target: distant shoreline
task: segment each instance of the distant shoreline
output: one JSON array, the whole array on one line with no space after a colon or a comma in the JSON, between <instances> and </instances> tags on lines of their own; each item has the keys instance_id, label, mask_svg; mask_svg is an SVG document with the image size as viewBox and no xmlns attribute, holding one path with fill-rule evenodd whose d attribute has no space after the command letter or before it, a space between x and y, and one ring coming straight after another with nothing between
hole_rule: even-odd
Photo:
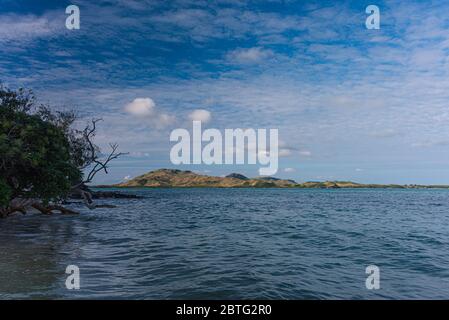
<instances>
[{"instance_id":1,"label":"distant shoreline","mask_svg":"<svg viewBox=\"0 0 449 320\"><path fill-rule=\"evenodd\" d=\"M293 180L270 177L264 177L248 178L241 174L235 173L230 174L225 177L220 177L197 174L191 171L185 171L173 169L159 169L139 176L122 183L110 185L102 185L90 186L93 188L105 189L106 188L162 188L166 189L173 188L234 188L238 189L245 188L268 188L291 189L449 189L449 185L428 185L408 184L404 185L396 184L365 184L348 181L326 181L322 182L312 181L302 183L298 183Z\"/></svg>"},{"instance_id":2,"label":"distant shoreline","mask_svg":"<svg viewBox=\"0 0 449 320\"><path fill-rule=\"evenodd\" d=\"M449 189L449 186L427 186L411 187L403 186L395 187L381 186L371 187L367 186L361 187L341 187L337 188L315 187L256 187L224 187L202 186L187 186L183 187L179 186L172 187L168 186L125 186L103 185L93 185L89 188L98 189L309 189L361 189L396 189L409 190L413 189L418 190L424 190L435 189L442 190Z\"/></svg>"}]
</instances>

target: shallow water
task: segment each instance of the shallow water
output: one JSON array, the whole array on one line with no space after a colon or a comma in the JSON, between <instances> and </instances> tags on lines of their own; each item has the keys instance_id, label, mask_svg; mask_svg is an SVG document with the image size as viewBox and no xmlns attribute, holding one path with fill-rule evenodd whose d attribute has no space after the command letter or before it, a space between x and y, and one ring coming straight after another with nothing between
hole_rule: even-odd
<instances>
[{"instance_id":1,"label":"shallow water","mask_svg":"<svg viewBox=\"0 0 449 320\"><path fill-rule=\"evenodd\" d=\"M145 195L144 199L107 200L118 208L87 210L82 207L73 207L83 212L80 216L42 215L16 216L0 220L0 298L104 298L149 299L388 299L422 298L449 299L449 190L351 189L330 190L296 189L134 189L125 191ZM65 288L66 266L72 264L79 266L81 275L81 290L69 290ZM365 286L365 268L372 263L380 268L380 290L367 290Z\"/></svg>"}]
</instances>

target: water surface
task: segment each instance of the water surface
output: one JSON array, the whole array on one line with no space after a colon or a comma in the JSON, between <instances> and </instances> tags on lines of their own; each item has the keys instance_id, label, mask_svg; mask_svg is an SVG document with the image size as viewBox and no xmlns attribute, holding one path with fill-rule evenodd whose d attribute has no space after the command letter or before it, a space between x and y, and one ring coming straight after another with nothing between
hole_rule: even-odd
<instances>
[{"instance_id":1,"label":"water surface","mask_svg":"<svg viewBox=\"0 0 449 320\"><path fill-rule=\"evenodd\" d=\"M124 191L144 195L144 199L110 199L107 203L116 204L118 208L89 210L82 207L74 207L82 212L80 216L44 215L16 216L0 220L0 298L112 298L135 299L415 299L449 299L449 190L351 189L329 190L301 189L133 189ZM381 290L367 290L365 286L365 267L373 263L381 270ZM67 290L65 286L65 268L71 264L79 266L81 273L81 290Z\"/></svg>"}]
</instances>

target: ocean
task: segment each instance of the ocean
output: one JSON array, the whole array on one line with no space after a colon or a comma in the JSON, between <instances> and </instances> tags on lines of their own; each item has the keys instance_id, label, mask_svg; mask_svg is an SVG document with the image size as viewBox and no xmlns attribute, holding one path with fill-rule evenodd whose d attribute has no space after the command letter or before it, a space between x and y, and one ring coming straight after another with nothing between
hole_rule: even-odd
<instances>
[{"instance_id":1,"label":"ocean","mask_svg":"<svg viewBox=\"0 0 449 320\"><path fill-rule=\"evenodd\" d=\"M449 299L449 190L379 189L193 189L128 189L119 191L142 195L144 199L106 199L100 203L116 204L116 208L90 210L81 206L73 205L82 214L75 216L30 214L25 216L18 215L0 220L0 299L20 298L165 299ZM65 283L68 276L65 272L68 265L78 266L80 273L80 290L67 290ZM366 289L366 267L373 264L379 268L379 289Z\"/></svg>"}]
</instances>

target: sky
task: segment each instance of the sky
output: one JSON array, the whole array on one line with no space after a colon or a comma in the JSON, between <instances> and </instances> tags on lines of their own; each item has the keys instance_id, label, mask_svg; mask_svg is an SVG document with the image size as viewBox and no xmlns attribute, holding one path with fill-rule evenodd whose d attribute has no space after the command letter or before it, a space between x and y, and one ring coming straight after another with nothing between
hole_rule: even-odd
<instances>
[{"instance_id":1,"label":"sky","mask_svg":"<svg viewBox=\"0 0 449 320\"><path fill-rule=\"evenodd\" d=\"M191 129L193 119L202 120L205 128L275 128L279 129L280 153L278 177L303 181L348 180L366 183L388 183L449 184L449 1L302 1L186 0L164 1L105 0L93 1L40 1L0 0L0 82L11 88L25 87L33 90L40 101L60 110L75 109L81 126L92 118L102 118L95 141L106 154L109 142L118 142L120 151L130 153L112 163L109 175L98 175L94 183L115 183L158 168L175 168L219 176L237 172L257 177L260 165L173 165L170 161L170 132L176 128ZM65 8L72 3L80 8L80 30L67 30ZM380 29L366 29L367 5L377 5L380 10Z\"/></svg>"}]
</instances>

